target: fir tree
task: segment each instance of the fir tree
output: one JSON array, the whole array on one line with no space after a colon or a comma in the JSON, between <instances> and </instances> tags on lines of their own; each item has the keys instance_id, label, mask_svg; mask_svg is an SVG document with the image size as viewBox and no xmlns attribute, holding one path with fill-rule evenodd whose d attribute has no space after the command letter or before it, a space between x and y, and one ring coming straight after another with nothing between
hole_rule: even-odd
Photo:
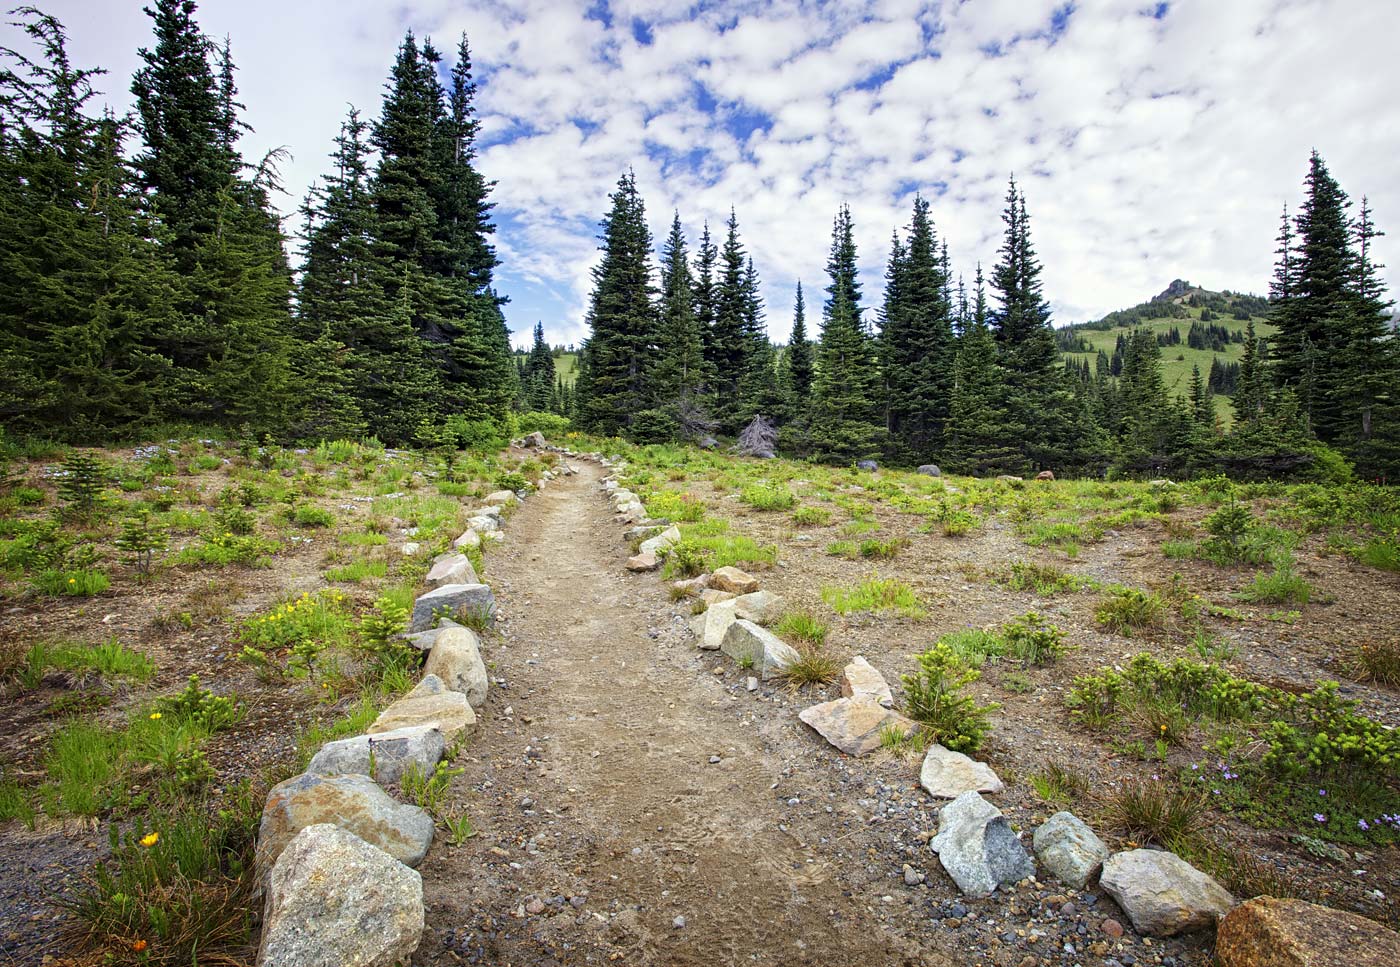
<instances>
[{"instance_id":1,"label":"fir tree","mask_svg":"<svg viewBox=\"0 0 1400 967\"><path fill-rule=\"evenodd\" d=\"M654 399L658 405L678 410L684 406L697 406L706 381L705 364L700 324L696 314L695 287L689 264L684 233L676 211L661 257L660 330L660 355L652 379Z\"/></svg>"},{"instance_id":2,"label":"fir tree","mask_svg":"<svg viewBox=\"0 0 1400 967\"><path fill-rule=\"evenodd\" d=\"M746 284L747 256L739 235L737 215L731 210L724 243L720 251L714 299L714 320L708 330L709 337L705 347L707 364L713 375L715 394L715 414L726 431L737 432L744 422L744 402L741 396L742 384L747 373L754 345L751 327L751 296Z\"/></svg>"},{"instance_id":3,"label":"fir tree","mask_svg":"<svg viewBox=\"0 0 1400 967\"><path fill-rule=\"evenodd\" d=\"M796 289L793 322L789 344L784 357L785 381L792 400L792 409L796 417L805 420L810 404L813 379L813 348L807 334L805 319L805 304L800 280Z\"/></svg>"},{"instance_id":4,"label":"fir tree","mask_svg":"<svg viewBox=\"0 0 1400 967\"><path fill-rule=\"evenodd\" d=\"M556 371L553 353L545 340L542 323L537 323L534 330L532 347L524 362L521 378L521 385L524 407L527 411L549 412L557 408L556 389Z\"/></svg>"},{"instance_id":5,"label":"fir tree","mask_svg":"<svg viewBox=\"0 0 1400 967\"><path fill-rule=\"evenodd\" d=\"M602 261L593 270L594 286L587 318L590 335L580 356L580 369L576 380L578 419L590 431L614 436L624 430L649 403L648 370L658 348L659 326L650 259L651 241L645 218L644 204L636 188L634 175L630 170L621 177L612 196L612 208L602 223Z\"/></svg>"}]
</instances>

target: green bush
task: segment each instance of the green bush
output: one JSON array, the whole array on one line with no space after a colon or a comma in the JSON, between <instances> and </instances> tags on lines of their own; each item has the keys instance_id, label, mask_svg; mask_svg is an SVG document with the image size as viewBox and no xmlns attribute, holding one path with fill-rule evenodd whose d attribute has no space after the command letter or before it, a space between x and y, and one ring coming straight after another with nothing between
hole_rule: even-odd
<instances>
[{"instance_id":1,"label":"green bush","mask_svg":"<svg viewBox=\"0 0 1400 967\"><path fill-rule=\"evenodd\" d=\"M571 424L568 418L558 414L533 411L512 415L512 436L521 436L536 432L544 434L546 438L562 437L570 431Z\"/></svg>"},{"instance_id":2,"label":"green bush","mask_svg":"<svg viewBox=\"0 0 1400 967\"><path fill-rule=\"evenodd\" d=\"M1036 613L1031 612L1001 627L1001 635L1006 643L1006 653L1028 665L1041 665L1053 662L1063 655L1065 648L1063 643L1064 631L1048 623Z\"/></svg>"},{"instance_id":3,"label":"green bush","mask_svg":"<svg viewBox=\"0 0 1400 967\"><path fill-rule=\"evenodd\" d=\"M906 695L905 713L920 725L921 730L926 736L952 750L965 753L975 752L990 730L989 714L996 709L996 705L979 706L971 696L963 694L963 689L980 678L980 673L964 664L948 645L940 643L917 657L919 667L916 674L901 676Z\"/></svg>"},{"instance_id":4,"label":"green bush","mask_svg":"<svg viewBox=\"0 0 1400 967\"><path fill-rule=\"evenodd\" d=\"M741 493L741 500L755 509L765 511L787 510L795 506L797 498L784 486L773 484L763 484L744 488Z\"/></svg>"},{"instance_id":5,"label":"green bush","mask_svg":"<svg viewBox=\"0 0 1400 967\"><path fill-rule=\"evenodd\" d=\"M295 524L302 527L313 528L329 527L335 523L335 517L332 511L312 505L300 505L293 510L292 519Z\"/></svg>"},{"instance_id":6,"label":"green bush","mask_svg":"<svg viewBox=\"0 0 1400 967\"><path fill-rule=\"evenodd\" d=\"M1105 598L1101 600L1095 611L1095 621L1109 630L1129 636L1136 630L1160 628L1164 623L1168 609L1166 601L1158 594L1145 592L1139 589L1119 587L1110 590Z\"/></svg>"}]
</instances>

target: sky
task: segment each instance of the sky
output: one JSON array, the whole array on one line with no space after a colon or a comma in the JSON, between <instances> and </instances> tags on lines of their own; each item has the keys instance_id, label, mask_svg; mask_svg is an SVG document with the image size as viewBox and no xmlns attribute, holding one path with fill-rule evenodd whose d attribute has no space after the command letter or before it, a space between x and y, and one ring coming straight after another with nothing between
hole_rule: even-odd
<instances>
[{"instance_id":1,"label":"sky","mask_svg":"<svg viewBox=\"0 0 1400 967\"><path fill-rule=\"evenodd\" d=\"M633 167L658 247L677 210L693 247L705 222L719 235L732 206L763 283L770 335L783 342L789 333L794 287L801 280L812 304L823 285L833 216L844 201L853 211L866 305L878 306L892 231L906 225L916 192L929 199L937 231L948 242L955 270L966 276L995 262L1008 177L1023 188L1056 324L1084 321L1145 300L1179 277L1213 289L1266 292L1282 205L1299 203L1310 151L1316 148L1353 199L1368 194L1378 225L1400 237L1400 112L1393 103L1400 76L1400 3L1395 0L951 0L791 0L688 3L676 0L205 0L196 17L211 37L230 37L250 133L241 146L250 159L279 146L290 150L279 207L288 215L327 166L331 143L350 104L376 117L396 48L407 28L449 53L465 30L480 83L481 170L496 181L498 280L516 345L526 345L537 320L553 344L581 340L599 226L621 172ZM103 100L124 111L139 47L152 43L142 0L40 0L66 26L75 63L108 68ZM1376 247L1392 292L1400 283L1400 242L1388 237Z\"/></svg>"}]
</instances>

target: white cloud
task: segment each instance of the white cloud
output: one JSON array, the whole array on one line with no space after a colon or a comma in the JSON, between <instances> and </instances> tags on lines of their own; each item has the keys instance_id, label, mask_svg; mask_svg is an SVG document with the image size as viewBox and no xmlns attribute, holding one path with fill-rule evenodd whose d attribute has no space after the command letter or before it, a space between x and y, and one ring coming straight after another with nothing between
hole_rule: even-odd
<instances>
[{"instance_id":1,"label":"white cloud","mask_svg":"<svg viewBox=\"0 0 1400 967\"><path fill-rule=\"evenodd\" d=\"M284 174L296 197L321 171L347 101L374 116L398 39L408 25L449 52L466 29L482 84L483 170L496 180L504 283L513 327L524 337L538 315L555 341L580 339L598 221L621 171L634 165L658 237L678 208L694 245L703 220L719 235L732 204L765 283L771 332L786 337L794 282L801 277L817 302L834 209L849 201L856 221L868 303L877 303L890 229L906 224L912 192L924 191L960 272L995 260L1005 180L1013 170L1027 194L1047 291L1061 321L1079 320L1138 301L1179 275L1216 288L1265 289L1279 207L1298 200L1309 150L1321 149L1345 189L1370 197L1380 226L1400 234L1400 185L1391 170L1400 148L1400 117L1391 104L1399 72L1391 51L1400 11L1390 0L1175 0L1162 20L1142 15L1148 0L1080 0L1066 17L1064 0L799 0L692 3L681 0L610 0L610 30L579 0L508 0L472 5L443 0L389 6L372 0L286 2L206 0L198 16L211 35L231 34L249 119L258 130L244 144L250 154L287 144L296 156ZM150 39L139 5L56 0L46 6L68 23L77 62L107 66L113 102L124 106L136 48ZM634 37L634 21L646 24L650 44ZM1392 256L1391 284L1400 283L1400 256Z\"/></svg>"}]
</instances>

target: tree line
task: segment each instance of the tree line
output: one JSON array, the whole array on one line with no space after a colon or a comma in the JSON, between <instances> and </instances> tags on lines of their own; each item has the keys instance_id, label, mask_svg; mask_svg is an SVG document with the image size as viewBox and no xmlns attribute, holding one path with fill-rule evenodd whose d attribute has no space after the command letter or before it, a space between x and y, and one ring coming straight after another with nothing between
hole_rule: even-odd
<instances>
[{"instance_id":1,"label":"tree line","mask_svg":"<svg viewBox=\"0 0 1400 967\"><path fill-rule=\"evenodd\" d=\"M376 435L387 443L499 437L519 388L498 293L489 184L475 167L475 85L465 36L449 71L433 44L406 34L394 61L378 117L368 121L352 107L336 139L329 172L302 203L301 270L294 277L285 233L273 205L280 152L250 161L238 146L247 131L229 41L216 42L200 31L194 0L156 0L148 10L154 36L130 85L136 107L127 117L89 111L100 70L72 66L62 24L31 7L15 11L34 51L0 50L0 261L8 281L0 292L0 418L7 430L88 441L135 435L163 425L207 426L290 439Z\"/></svg>"},{"instance_id":2,"label":"tree line","mask_svg":"<svg viewBox=\"0 0 1400 967\"><path fill-rule=\"evenodd\" d=\"M844 205L835 216L818 333L809 338L806 294L798 283L788 343L776 347L767 337L756 272L732 211L718 251L706 225L693 258L677 211L655 265L644 204L631 171L621 176L604 219L572 414L583 429L650 442L686 439L713 445L715 437L771 424L778 447L791 454L838 462L881 458L903 466L930 462L969 473L1019 473L1044 468L1083 473L1189 473L1213 470L1258 477L1286 475L1334 478L1355 468L1366 476L1396 475L1400 463L1400 351L1373 248L1378 233L1365 200L1357 217L1320 156L1313 153L1301 213L1285 218L1271 298L1192 295L1191 304L1249 319L1243 333L1209 322L1192 322L1186 341L1201 348L1244 342L1241 361L1194 371L1184 398L1168 391L1161 374L1161 347L1181 343L1179 329L1163 336L1137 327L1094 361L1063 363L1060 352L1084 339L1053 329L1023 191L1011 180L1002 213L1002 242L989 277L978 264L970 288L953 272L926 200L916 195L907 227L894 233L880 306L864 305L851 214ZM1121 323L1186 311L1171 301L1149 303L1116 315ZM1251 317L1262 310L1280 329L1272 345L1256 335ZM1235 418L1227 428L1218 417L1214 395L1229 391Z\"/></svg>"}]
</instances>

